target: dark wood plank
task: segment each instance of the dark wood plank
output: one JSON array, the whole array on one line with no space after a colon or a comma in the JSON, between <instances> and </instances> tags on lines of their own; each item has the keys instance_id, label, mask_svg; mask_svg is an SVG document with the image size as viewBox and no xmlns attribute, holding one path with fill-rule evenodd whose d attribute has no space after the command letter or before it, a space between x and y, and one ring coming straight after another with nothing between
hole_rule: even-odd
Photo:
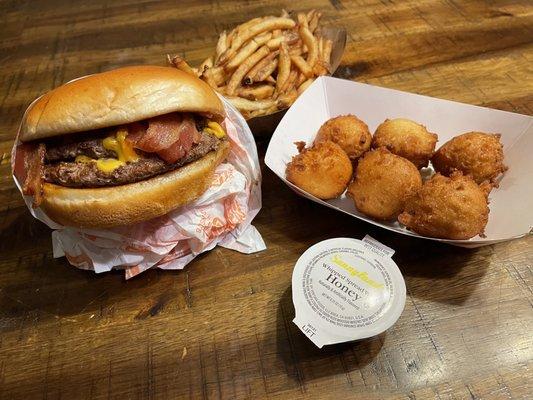
<instances>
[{"instance_id":1,"label":"dark wood plank","mask_svg":"<svg viewBox=\"0 0 533 400\"><path fill-rule=\"evenodd\" d=\"M491 399L528 398L533 381L532 292L533 241L530 237L470 251L393 234L298 198L264 168L263 207L255 222L269 247L267 251L249 256L218 248L202 256L181 272L149 271L125 283L121 272L96 275L70 267L65 259L53 259L49 229L29 215L10 177L9 154L19 121L27 105L38 95L74 77L129 64L163 64L165 52L180 52L193 63L198 63L213 49L218 33L254 16L276 13L281 9L320 9L329 23L345 26L350 38L338 76L392 88L528 114L533 114L531 85L533 49L533 6L526 0L457 2L453 0L395 1L304 0L298 3L286 1L77 1L53 0L45 2L0 1L3 23L0 39L0 204L0 399L61 398L169 398L230 398ZM294 313L290 292L290 279L294 262L307 247L323 239L338 236L362 237L368 233L396 250L395 260L404 274L409 292L405 310L397 324L383 335L359 342L317 349L291 323ZM260 154L264 154L266 143L260 142Z\"/></svg>"}]
</instances>

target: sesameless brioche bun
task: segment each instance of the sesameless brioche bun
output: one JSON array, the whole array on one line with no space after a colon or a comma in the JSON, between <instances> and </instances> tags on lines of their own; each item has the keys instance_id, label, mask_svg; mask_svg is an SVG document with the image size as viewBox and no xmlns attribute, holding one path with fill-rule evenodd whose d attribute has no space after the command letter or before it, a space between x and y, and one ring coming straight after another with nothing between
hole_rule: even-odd
<instances>
[{"instance_id":1,"label":"sesameless brioche bun","mask_svg":"<svg viewBox=\"0 0 533 400\"><path fill-rule=\"evenodd\" d=\"M82 132L129 123L173 112L194 112L212 115L215 120L222 121L225 114L223 104L210 86L202 80L175 68L154 66L131 66L117 69L76 79L45 94L33 103L23 118L19 138L23 142L52 137L71 133Z\"/></svg>"},{"instance_id":2,"label":"sesameless brioche bun","mask_svg":"<svg viewBox=\"0 0 533 400\"><path fill-rule=\"evenodd\" d=\"M209 153L198 160L177 169L140 182L118 186L99 188L73 188L45 183L43 200L40 207L52 220L63 225L84 228L107 228L122 225L128 225L161 216L196 199L208 188L215 169L229 155L229 141L222 141L217 150Z\"/></svg>"}]
</instances>

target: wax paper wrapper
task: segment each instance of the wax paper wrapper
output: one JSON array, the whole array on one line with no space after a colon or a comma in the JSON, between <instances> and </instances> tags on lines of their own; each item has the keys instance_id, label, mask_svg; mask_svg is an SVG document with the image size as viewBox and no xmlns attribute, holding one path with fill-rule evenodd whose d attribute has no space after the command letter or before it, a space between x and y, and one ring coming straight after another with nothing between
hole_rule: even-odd
<instances>
[{"instance_id":1,"label":"wax paper wrapper","mask_svg":"<svg viewBox=\"0 0 533 400\"><path fill-rule=\"evenodd\" d=\"M54 258L65 256L72 265L99 273L109 271L114 268L124 269L126 278L131 278L150 268L173 269L182 269L198 255L213 248L217 245L244 253L252 253L266 249L262 236L251 223L261 207L261 174L255 142L251 132L243 117L231 104L222 98L228 116L224 121L231 147L228 159L216 168L210 188L194 202L160 217L134 225L103 230L83 229L64 227L52 221L41 209L31 207L32 197L23 196L26 204L32 215L53 229L52 238ZM16 146L19 142L17 137L12 153L12 164L15 159ZM23 184L13 177L20 191Z\"/></svg>"}]
</instances>

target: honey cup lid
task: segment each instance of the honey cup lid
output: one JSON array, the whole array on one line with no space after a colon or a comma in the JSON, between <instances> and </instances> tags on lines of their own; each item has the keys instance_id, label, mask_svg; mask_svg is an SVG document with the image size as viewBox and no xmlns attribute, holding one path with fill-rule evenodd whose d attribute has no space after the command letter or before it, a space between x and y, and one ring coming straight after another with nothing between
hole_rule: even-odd
<instances>
[{"instance_id":1,"label":"honey cup lid","mask_svg":"<svg viewBox=\"0 0 533 400\"><path fill-rule=\"evenodd\" d=\"M405 305L406 293L405 283L400 271L392 258L394 251L367 235L363 240L348 238L334 238L317 243L304 252L295 265L292 278L292 292L296 315L293 321L311 341L320 348L325 345L356 340L378 335L392 326L400 316Z\"/></svg>"}]
</instances>

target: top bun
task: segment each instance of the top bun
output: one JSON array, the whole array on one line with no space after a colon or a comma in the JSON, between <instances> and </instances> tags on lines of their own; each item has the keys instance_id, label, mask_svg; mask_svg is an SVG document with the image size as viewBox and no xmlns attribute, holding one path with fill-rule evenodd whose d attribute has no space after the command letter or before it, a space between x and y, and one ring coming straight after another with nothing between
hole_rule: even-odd
<instances>
[{"instance_id":1,"label":"top bun","mask_svg":"<svg viewBox=\"0 0 533 400\"><path fill-rule=\"evenodd\" d=\"M196 77L175 68L154 66L132 66L87 76L69 82L47 93L36 100L27 111L23 118L19 137L21 141L29 141L78 132L86 131L129 123L173 112L199 112L213 115L217 120L222 120L225 114L223 105L217 95L209 85Z\"/></svg>"}]
</instances>

